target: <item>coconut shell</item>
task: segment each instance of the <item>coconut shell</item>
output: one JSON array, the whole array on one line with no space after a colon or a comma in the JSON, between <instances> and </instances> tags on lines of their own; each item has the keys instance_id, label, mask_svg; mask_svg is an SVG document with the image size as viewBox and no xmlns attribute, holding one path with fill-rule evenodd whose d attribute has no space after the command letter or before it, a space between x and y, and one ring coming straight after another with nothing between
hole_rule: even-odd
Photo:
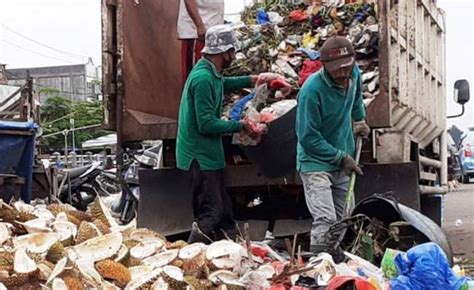
<instances>
[{"instance_id":1,"label":"coconut shell","mask_svg":"<svg viewBox=\"0 0 474 290\"><path fill-rule=\"evenodd\" d=\"M119 263L109 259L97 262L95 266L97 270L102 277L116 281L122 288L129 283L131 279L131 275L129 270L123 265Z\"/></svg>"},{"instance_id":2,"label":"coconut shell","mask_svg":"<svg viewBox=\"0 0 474 290\"><path fill-rule=\"evenodd\" d=\"M84 221L91 222L93 221L93 217L88 213L82 211L76 210L70 210L66 212L66 213L68 217L72 216L81 221L81 222Z\"/></svg>"},{"instance_id":3,"label":"coconut shell","mask_svg":"<svg viewBox=\"0 0 474 290\"><path fill-rule=\"evenodd\" d=\"M129 282L125 288L126 289L150 289L150 288L156 280L157 281L160 276L162 272L162 268L159 268L145 274L141 275L135 279Z\"/></svg>"},{"instance_id":4,"label":"coconut shell","mask_svg":"<svg viewBox=\"0 0 474 290\"><path fill-rule=\"evenodd\" d=\"M101 221L108 227L110 227L111 226L108 221L107 217L104 211L105 211L99 199L99 197L98 197L90 204L89 211L90 209L90 213L94 219L95 220L97 219Z\"/></svg>"},{"instance_id":5,"label":"coconut shell","mask_svg":"<svg viewBox=\"0 0 474 290\"><path fill-rule=\"evenodd\" d=\"M185 275L184 280L188 286L189 285L193 290L207 290L212 288L212 284L209 280L205 279L199 279L193 276L186 276Z\"/></svg>"},{"instance_id":6,"label":"coconut shell","mask_svg":"<svg viewBox=\"0 0 474 290\"><path fill-rule=\"evenodd\" d=\"M78 232L76 238L76 243L79 244L85 241L98 236L101 235L101 234L98 228L92 223L86 221L82 221L78 229Z\"/></svg>"},{"instance_id":7,"label":"coconut shell","mask_svg":"<svg viewBox=\"0 0 474 290\"><path fill-rule=\"evenodd\" d=\"M60 241L58 241L51 246L46 255L46 260L50 262L55 264L56 263L65 256L65 249L63 245Z\"/></svg>"},{"instance_id":8,"label":"coconut shell","mask_svg":"<svg viewBox=\"0 0 474 290\"><path fill-rule=\"evenodd\" d=\"M14 256L12 253L8 252L0 252L0 267L13 267L14 260Z\"/></svg>"},{"instance_id":9,"label":"coconut shell","mask_svg":"<svg viewBox=\"0 0 474 290\"><path fill-rule=\"evenodd\" d=\"M182 267L185 273L185 275L199 277L203 277L201 276L207 277L205 272L202 271L205 270L206 263L205 256L204 252L201 252L200 254L193 258L188 260L184 260L183 262L183 266Z\"/></svg>"},{"instance_id":10,"label":"coconut shell","mask_svg":"<svg viewBox=\"0 0 474 290\"><path fill-rule=\"evenodd\" d=\"M39 269L29 273L23 274L13 274L7 277L1 277L0 275L0 283L3 283L7 288L8 289L25 289L29 287L27 284L32 284L36 281L41 277L41 273ZM31 289L39 289L37 288L28 288Z\"/></svg>"},{"instance_id":11,"label":"coconut shell","mask_svg":"<svg viewBox=\"0 0 474 290\"><path fill-rule=\"evenodd\" d=\"M188 243L182 240L178 240L178 241L172 243L168 242L166 244L166 248L169 249L181 249L189 245L188 244Z\"/></svg>"},{"instance_id":12,"label":"coconut shell","mask_svg":"<svg viewBox=\"0 0 474 290\"><path fill-rule=\"evenodd\" d=\"M173 266L164 266L163 269L162 277L164 281L168 284L170 289L185 289L186 287L186 283L184 280L183 273L181 269L177 267Z\"/></svg>"},{"instance_id":13,"label":"coconut shell","mask_svg":"<svg viewBox=\"0 0 474 290\"><path fill-rule=\"evenodd\" d=\"M77 276L69 275L65 275L63 278L63 279L66 284L68 288L68 290L84 290L86 289L81 281Z\"/></svg>"},{"instance_id":14,"label":"coconut shell","mask_svg":"<svg viewBox=\"0 0 474 290\"><path fill-rule=\"evenodd\" d=\"M69 214L70 213L65 213L68 221L74 224L78 227L79 227L82 221L83 220L81 220L74 216Z\"/></svg>"},{"instance_id":15,"label":"coconut shell","mask_svg":"<svg viewBox=\"0 0 474 290\"><path fill-rule=\"evenodd\" d=\"M130 249L134 247L139 244L140 244L140 242L136 240L135 240L130 239L126 240L122 243Z\"/></svg>"},{"instance_id":16,"label":"coconut shell","mask_svg":"<svg viewBox=\"0 0 474 290\"><path fill-rule=\"evenodd\" d=\"M131 267L143 265L143 264L142 260L134 258L129 255L128 256L128 257L121 262L124 266L129 267Z\"/></svg>"},{"instance_id":17,"label":"coconut shell","mask_svg":"<svg viewBox=\"0 0 474 290\"><path fill-rule=\"evenodd\" d=\"M56 217L58 213L62 212L66 212L69 210L71 210L71 207L65 204L54 203L49 205L48 204L47 209Z\"/></svg>"},{"instance_id":18,"label":"coconut shell","mask_svg":"<svg viewBox=\"0 0 474 290\"><path fill-rule=\"evenodd\" d=\"M93 223L99 230L102 234L103 235L111 233L110 226L109 228L108 223L105 223L101 220L97 219L93 221Z\"/></svg>"}]
</instances>

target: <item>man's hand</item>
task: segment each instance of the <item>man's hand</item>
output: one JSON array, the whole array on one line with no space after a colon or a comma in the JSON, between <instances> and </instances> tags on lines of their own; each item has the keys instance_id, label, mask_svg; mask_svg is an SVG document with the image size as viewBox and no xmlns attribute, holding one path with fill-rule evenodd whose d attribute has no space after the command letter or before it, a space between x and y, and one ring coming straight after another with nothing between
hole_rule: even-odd
<instances>
[{"instance_id":1,"label":"man's hand","mask_svg":"<svg viewBox=\"0 0 474 290\"><path fill-rule=\"evenodd\" d=\"M343 159L342 162L342 170L345 174L349 176L352 172L354 172L360 175L363 175L363 173L361 169L356 162L350 155L346 154Z\"/></svg>"},{"instance_id":2,"label":"man's hand","mask_svg":"<svg viewBox=\"0 0 474 290\"><path fill-rule=\"evenodd\" d=\"M204 25L200 25L202 26L198 26L197 29L198 40L202 41L206 41L205 40L206 29Z\"/></svg>"},{"instance_id":3,"label":"man's hand","mask_svg":"<svg viewBox=\"0 0 474 290\"><path fill-rule=\"evenodd\" d=\"M360 121L354 122L353 127L353 131L354 135L363 137L364 138L368 138L368 137L370 133L370 129L368 125L366 124L365 120Z\"/></svg>"},{"instance_id":4,"label":"man's hand","mask_svg":"<svg viewBox=\"0 0 474 290\"><path fill-rule=\"evenodd\" d=\"M256 83L258 85L260 85L264 83L269 83L272 81L277 79L281 77L284 78L280 75L275 73L262 73L258 75Z\"/></svg>"},{"instance_id":5,"label":"man's hand","mask_svg":"<svg viewBox=\"0 0 474 290\"><path fill-rule=\"evenodd\" d=\"M245 119L240 122L243 126L243 131L250 137L255 139L267 133L268 129L267 125L265 124L256 124L246 119Z\"/></svg>"}]
</instances>

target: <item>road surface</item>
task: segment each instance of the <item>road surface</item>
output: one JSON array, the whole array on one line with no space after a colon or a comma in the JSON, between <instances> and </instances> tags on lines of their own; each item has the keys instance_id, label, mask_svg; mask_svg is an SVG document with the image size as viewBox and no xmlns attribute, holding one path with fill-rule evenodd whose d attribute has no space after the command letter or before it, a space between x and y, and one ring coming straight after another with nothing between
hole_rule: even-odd
<instances>
[{"instance_id":1,"label":"road surface","mask_svg":"<svg viewBox=\"0 0 474 290\"><path fill-rule=\"evenodd\" d=\"M454 257L462 260L462 264L466 265L466 269L471 275L474 274L474 184L460 184L461 188L457 191L448 193L445 197L445 204L443 228L450 240L453 249Z\"/></svg>"}]
</instances>

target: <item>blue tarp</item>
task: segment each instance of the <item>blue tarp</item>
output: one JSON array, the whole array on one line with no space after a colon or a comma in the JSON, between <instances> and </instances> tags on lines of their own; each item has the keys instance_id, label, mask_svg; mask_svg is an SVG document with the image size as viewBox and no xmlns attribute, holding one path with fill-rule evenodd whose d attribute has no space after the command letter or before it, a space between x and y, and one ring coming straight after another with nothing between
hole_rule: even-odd
<instances>
[{"instance_id":1,"label":"blue tarp","mask_svg":"<svg viewBox=\"0 0 474 290\"><path fill-rule=\"evenodd\" d=\"M25 178L25 184L23 184L21 192L21 199L28 203L29 203L31 199L32 181L35 140L35 135L38 125L32 122L22 122L0 121L0 130L6 130L10 131L9 134L2 134L0 131L0 174L13 174ZM20 134L25 131L29 131L33 134L29 135ZM14 131L19 131L18 136Z\"/></svg>"}]
</instances>

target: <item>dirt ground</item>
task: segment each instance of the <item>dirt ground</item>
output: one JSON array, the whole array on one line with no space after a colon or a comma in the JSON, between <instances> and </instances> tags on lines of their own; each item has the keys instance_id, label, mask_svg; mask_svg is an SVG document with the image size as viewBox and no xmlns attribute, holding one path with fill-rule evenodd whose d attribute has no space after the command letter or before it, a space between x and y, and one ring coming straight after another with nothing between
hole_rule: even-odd
<instances>
[{"instance_id":1,"label":"dirt ground","mask_svg":"<svg viewBox=\"0 0 474 290\"><path fill-rule=\"evenodd\" d=\"M470 275L472 278L474 275L474 184L461 184L461 188L457 191L448 193L445 197L445 204L443 228L450 240L452 246L455 259L461 264ZM473 179L470 181L474 183Z\"/></svg>"}]
</instances>

